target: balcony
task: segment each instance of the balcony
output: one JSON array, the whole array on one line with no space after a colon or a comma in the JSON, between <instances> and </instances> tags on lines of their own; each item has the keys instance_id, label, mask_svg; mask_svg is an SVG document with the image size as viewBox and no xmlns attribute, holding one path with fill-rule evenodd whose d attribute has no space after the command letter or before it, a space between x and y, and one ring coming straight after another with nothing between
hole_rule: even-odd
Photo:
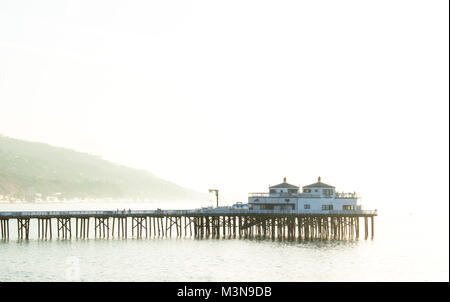
<instances>
[{"instance_id":1,"label":"balcony","mask_svg":"<svg viewBox=\"0 0 450 302\"><path fill-rule=\"evenodd\" d=\"M298 193L290 193L286 192L278 193L270 193L264 192L266 193L250 193L249 192L248 197L254 198L258 198L279 197L298 197Z\"/></svg>"},{"instance_id":2,"label":"balcony","mask_svg":"<svg viewBox=\"0 0 450 302\"><path fill-rule=\"evenodd\" d=\"M346 193L342 192L340 193L336 192L335 194L335 198L338 199L357 199L358 197L358 196L355 192L353 193Z\"/></svg>"},{"instance_id":3,"label":"balcony","mask_svg":"<svg viewBox=\"0 0 450 302\"><path fill-rule=\"evenodd\" d=\"M269 197L269 193L259 193L255 192L257 193L249 193L248 196L249 197L262 198Z\"/></svg>"}]
</instances>

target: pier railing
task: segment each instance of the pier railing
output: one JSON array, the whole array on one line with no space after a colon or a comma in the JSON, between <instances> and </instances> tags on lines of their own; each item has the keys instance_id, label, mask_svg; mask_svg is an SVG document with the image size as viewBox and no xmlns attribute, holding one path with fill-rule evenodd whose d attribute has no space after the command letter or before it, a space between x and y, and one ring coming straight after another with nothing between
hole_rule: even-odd
<instances>
[{"instance_id":1,"label":"pier railing","mask_svg":"<svg viewBox=\"0 0 450 302\"><path fill-rule=\"evenodd\" d=\"M264 192L262 193L256 192L252 193L248 193L248 197L253 198L260 198L275 197L273 198L282 197L286 197L309 198L333 198L333 195L324 195L317 193L304 193L306 192L292 193L285 192L277 193L270 193ZM339 199L357 199L360 197L355 193L336 192L334 195L334 198Z\"/></svg>"},{"instance_id":2,"label":"pier railing","mask_svg":"<svg viewBox=\"0 0 450 302\"><path fill-rule=\"evenodd\" d=\"M322 215L320 214L327 215L353 215L357 214L366 215L377 215L377 210L305 210L300 211L288 209L272 210L259 210L227 209L203 209L199 213L219 213L230 214L234 213L239 214L284 214L307 215ZM196 212L200 211L195 211Z\"/></svg>"},{"instance_id":3,"label":"pier railing","mask_svg":"<svg viewBox=\"0 0 450 302\"><path fill-rule=\"evenodd\" d=\"M45 217L66 217L89 216L93 217L98 216L131 216L164 215L183 215L222 214L226 215L239 214L284 214L307 215L377 215L377 210L329 210L313 211L315 210L300 211L288 209L274 210L260 210L215 208L215 209L202 209L180 210L143 210L121 211L51 211L20 211L0 212L0 217L28 217L32 218Z\"/></svg>"},{"instance_id":4,"label":"pier railing","mask_svg":"<svg viewBox=\"0 0 450 302\"><path fill-rule=\"evenodd\" d=\"M265 192L260 192L262 193L256 192L251 192L253 193L249 193L248 196L249 197L268 197L270 196L269 193Z\"/></svg>"},{"instance_id":5,"label":"pier railing","mask_svg":"<svg viewBox=\"0 0 450 302\"><path fill-rule=\"evenodd\" d=\"M359 197L355 192L351 193L341 192L336 192L335 194L335 198L340 199L358 199Z\"/></svg>"}]
</instances>

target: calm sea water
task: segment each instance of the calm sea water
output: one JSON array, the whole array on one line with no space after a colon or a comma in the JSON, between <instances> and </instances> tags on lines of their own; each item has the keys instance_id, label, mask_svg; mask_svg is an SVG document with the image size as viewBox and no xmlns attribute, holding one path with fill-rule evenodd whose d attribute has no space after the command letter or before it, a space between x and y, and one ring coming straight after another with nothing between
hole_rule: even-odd
<instances>
[{"instance_id":1,"label":"calm sea water","mask_svg":"<svg viewBox=\"0 0 450 302\"><path fill-rule=\"evenodd\" d=\"M151 238L147 239L97 239L64 241L55 239L44 241L36 239L37 227L32 225L30 241L20 241L16 239L15 221L11 221L11 240L0 242L0 281L192 281L449 281L449 265L448 216L441 219L406 212L403 216L385 215L381 212L375 221L375 239L367 240L280 242L269 240L227 239ZM17 210L34 210L119 209L191 208L195 205L174 203L169 206L158 204L0 204L0 211Z\"/></svg>"}]
</instances>

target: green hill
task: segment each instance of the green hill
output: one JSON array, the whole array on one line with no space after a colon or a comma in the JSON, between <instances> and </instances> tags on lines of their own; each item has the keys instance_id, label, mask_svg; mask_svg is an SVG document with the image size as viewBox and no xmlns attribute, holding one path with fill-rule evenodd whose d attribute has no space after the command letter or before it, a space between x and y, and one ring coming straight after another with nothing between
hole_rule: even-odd
<instances>
[{"instance_id":1,"label":"green hill","mask_svg":"<svg viewBox=\"0 0 450 302\"><path fill-rule=\"evenodd\" d=\"M3 195L3 199L18 199L33 201L41 195L43 200L50 196L56 196L60 199L85 198L110 198L117 199L122 198L160 200L200 200L205 198L206 194L199 193L179 186L171 182L160 179L145 171L130 168L112 163L95 156L63 148L56 147L46 144L26 141L0 136L0 195Z\"/></svg>"}]
</instances>

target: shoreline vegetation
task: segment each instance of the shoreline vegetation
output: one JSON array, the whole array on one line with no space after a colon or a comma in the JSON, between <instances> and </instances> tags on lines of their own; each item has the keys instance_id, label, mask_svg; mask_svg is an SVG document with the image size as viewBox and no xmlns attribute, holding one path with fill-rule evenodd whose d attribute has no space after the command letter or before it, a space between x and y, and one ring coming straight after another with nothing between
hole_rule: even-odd
<instances>
[{"instance_id":1,"label":"shoreline vegetation","mask_svg":"<svg viewBox=\"0 0 450 302\"><path fill-rule=\"evenodd\" d=\"M107 201L116 202L142 202L180 200L193 200L204 199L208 195L185 188L169 181L158 178L147 171L130 168L107 161L98 156L53 146L43 143L26 141L7 137L0 135L0 203L47 203L80 201L81 202Z\"/></svg>"}]
</instances>

